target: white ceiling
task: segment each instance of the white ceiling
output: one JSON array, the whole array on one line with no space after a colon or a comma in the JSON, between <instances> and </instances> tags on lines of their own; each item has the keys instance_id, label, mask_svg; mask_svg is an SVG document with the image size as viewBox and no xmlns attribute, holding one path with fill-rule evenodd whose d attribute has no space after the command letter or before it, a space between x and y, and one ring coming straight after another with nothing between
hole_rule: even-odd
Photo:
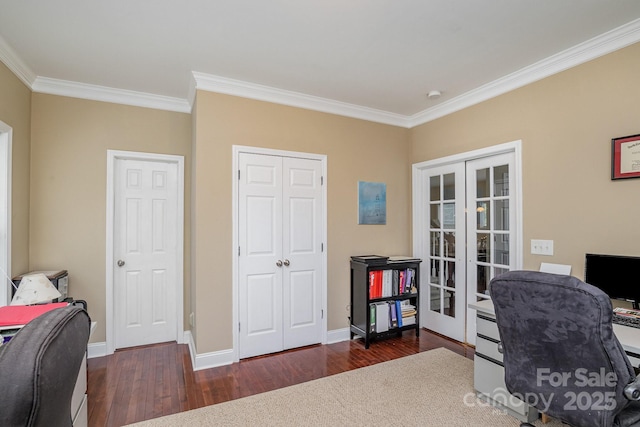
<instances>
[{"instance_id":1,"label":"white ceiling","mask_svg":"<svg viewBox=\"0 0 640 427\"><path fill-rule=\"evenodd\" d=\"M0 0L0 59L35 91L106 100L146 99L165 102L166 109L187 110L194 85L199 88L301 106L410 127L538 79L640 40L640 0L177 0ZM427 99L426 92L436 89L443 93L437 101Z\"/></svg>"}]
</instances>

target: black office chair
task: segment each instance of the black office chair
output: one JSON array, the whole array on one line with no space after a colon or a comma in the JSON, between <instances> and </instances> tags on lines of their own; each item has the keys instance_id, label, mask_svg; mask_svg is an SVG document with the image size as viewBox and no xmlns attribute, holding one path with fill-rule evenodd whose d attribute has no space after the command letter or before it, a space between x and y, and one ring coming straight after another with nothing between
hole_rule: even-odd
<instances>
[{"instance_id":1,"label":"black office chair","mask_svg":"<svg viewBox=\"0 0 640 427\"><path fill-rule=\"evenodd\" d=\"M25 326L7 343L0 348L0 425L7 427L14 426L50 426L63 427L72 426L71 399L82 361L86 351L90 328L90 320L86 311L79 307L70 305L66 307L52 310L34 319Z\"/></svg>"},{"instance_id":2,"label":"black office chair","mask_svg":"<svg viewBox=\"0 0 640 427\"><path fill-rule=\"evenodd\" d=\"M544 413L575 427L606 426L640 426L640 388L633 369L622 347L612 331L612 303L604 292L574 277L531 271L511 271L496 277L490 282L490 294L494 304L504 363L506 385L509 392Z\"/></svg>"}]
</instances>

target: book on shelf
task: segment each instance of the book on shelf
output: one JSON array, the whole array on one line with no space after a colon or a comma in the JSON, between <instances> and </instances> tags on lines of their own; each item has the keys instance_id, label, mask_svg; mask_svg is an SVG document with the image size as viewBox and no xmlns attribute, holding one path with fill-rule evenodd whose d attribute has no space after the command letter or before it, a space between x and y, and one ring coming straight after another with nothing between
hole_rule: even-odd
<instances>
[{"instance_id":1,"label":"book on shelf","mask_svg":"<svg viewBox=\"0 0 640 427\"><path fill-rule=\"evenodd\" d=\"M388 308L390 312L389 328L397 328L398 326L398 320L397 311L396 307L395 302L391 301L388 305Z\"/></svg>"},{"instance_id":2,"label":"book on shelf","mask_svg":"<svg viewBox=\"0 0 640 427\"><path fill-rule=\"evenodd\" d=\"M407 326L410 325L415 325L416 323L416 319L415 314L414 316L403 318L403 325Z\"/></svg>"},{"instance_id":3,"label":"book on shelf","mask_svg":"<svg viewBox=\"0 0 640 427\"><path fill-rule=\"evenodd\" d=\"M621 316L632 318L640 318L640 310L625 308L619 307L617 307L613 309L614 314Z\"/></svg>"},{"instance_id":4,"label":"book on shelf","mask_svg":"<svg viewBox=\"0 0 640 427\"><path fill-rule=\"evenodd\" d=\"M395 304L397 316L397 325L398 327L402 327L404 325L403 318L401 300L397 300L393 302Z\"/></svg>"},{"instance_id":5,"label":"book on shelf","mask_svg":"<svg viewBox=\"0 0 640 427\"><path fill-rule=\"evenodd\" d=\"M372 333L376 331L376 308L375 304L370 304L370 332L372 332Z\"/></svg>"},{"instance_id":6,"label":"book on shelf","mask_svg":"<svg viewBox=\"0 0 640 427\"><path fill-rule=\"evenodd\" d=\"M393 296L393 285L392 281L393 271L391 270L382 270L382 297L389 297Z\"/></svg>"},{"instance_id":7,"label":"book on shelf","mask_svg":"<svg viewBox=\"0 0 640 427\"><path fill-rule=\"evenodd\" d=\"M379 303L375 303L376 309L376 333L384 332L388 331L389 327L390 318L389 305L385 302L381 302Z\"/></svg>"}]
</instances>

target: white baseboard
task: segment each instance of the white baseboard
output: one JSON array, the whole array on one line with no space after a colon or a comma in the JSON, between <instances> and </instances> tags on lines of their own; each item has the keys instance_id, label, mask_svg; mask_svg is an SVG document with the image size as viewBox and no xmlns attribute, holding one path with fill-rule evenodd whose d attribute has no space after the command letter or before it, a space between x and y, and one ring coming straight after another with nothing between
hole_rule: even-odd
<instances>
[{"instance_id":1,"label":"white baseboard","mask_svg":"<svg viewBox=\"0 0 640 427\"><path fill-rule=\"evenodd\" d=\"M97 343L89 343L87 347L87 357L88 359L105 356L107 355L106 348L106 342L99 342Z\"/></svg>"},{"instance_id":2,"label":"white baseboard","mask_svg":"<svg viewBox=\"0 0 640 427\"><path fill-rule=\"evenodd\" d=\"M337 343L338 342L347 341L351 339L350 332L350 328L346 327L348 328L344 328L336 330L328 331L327 336L327 344Z\"/></svg>"}]
</instances>

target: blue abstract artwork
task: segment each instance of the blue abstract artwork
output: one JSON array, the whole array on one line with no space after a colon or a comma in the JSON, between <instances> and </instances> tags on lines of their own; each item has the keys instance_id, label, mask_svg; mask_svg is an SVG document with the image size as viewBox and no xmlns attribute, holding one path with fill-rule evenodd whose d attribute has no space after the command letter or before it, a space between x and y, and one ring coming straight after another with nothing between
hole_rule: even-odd
<instances>
[{"instance_id":1,"label":"blue abstract artwork","mask_svg":"<svg viewBox=\"0 0 640 427\"><path fill-rule=\"evenodd\" d=\"M359 181L358 184L358 224L386 224L386 183L367 182Z\"/></svg>"}]
</instances>

